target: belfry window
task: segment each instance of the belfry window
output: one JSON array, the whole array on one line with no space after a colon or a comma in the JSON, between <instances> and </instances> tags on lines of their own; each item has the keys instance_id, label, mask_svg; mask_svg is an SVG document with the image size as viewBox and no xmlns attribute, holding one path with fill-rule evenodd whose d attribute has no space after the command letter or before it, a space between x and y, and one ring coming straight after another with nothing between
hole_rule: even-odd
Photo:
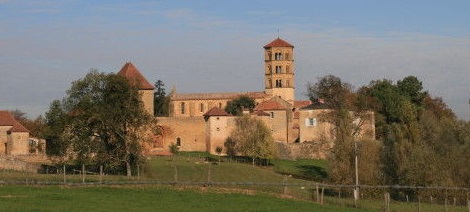
<instances>
[{"instance_id":1,"label":"belfry window","mask_svg":"<svg viewBox=\"0 0 470 212\"><path fill-rule=\"evenodd\" d=\"M280 53L275 53L275 60L282 60L282 54Z\"/></svg>"},{"instance_id":2,"label":"belfry window","mask_svg":"<svg viewBox=\"0 0 470 212\"><path fill-rule=\"evenodd\" d=\"M181 114L185 114L185 103L183 102L181 102L180 106L180 110Z\"/></svg>"},{"instance_id":3,"label":"belfry window","mask_svg":"<svg viewBox=\"0 0 470 212\"><path fill-rule=\"evenodd\" d=\"M276 86L277 88L281 88L282 86L282 80L278 79L280 80L276 80Z\"/></svg>"},{"instance_id":4,"label":"belfry window","mask_svg":"<svg viewBox=\"0 0 470 212\"><path fill-rule=\"evenodd\" d=\"M282 66L276 66L276 74L278 74L282 73Z\"/></svg>"}]
</instances>

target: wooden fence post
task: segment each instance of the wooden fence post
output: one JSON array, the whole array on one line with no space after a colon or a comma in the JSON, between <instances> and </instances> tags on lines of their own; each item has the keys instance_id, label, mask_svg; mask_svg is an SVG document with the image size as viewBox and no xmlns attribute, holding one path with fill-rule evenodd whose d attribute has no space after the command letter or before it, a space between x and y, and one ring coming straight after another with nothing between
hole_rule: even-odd
<instances>
[{"instance_id":1,"label":"wooden fence post","mask_svg":"<svg viewBox=\"0 0 470 212\"><path fill-rule=\"evenodd\" d=\"M86 165L82 164L82 173L81 171L82 177L82 184L86 183L85 182L85 173L86 175L85 170L85 166Z\"/></svg>"}]
</instances>

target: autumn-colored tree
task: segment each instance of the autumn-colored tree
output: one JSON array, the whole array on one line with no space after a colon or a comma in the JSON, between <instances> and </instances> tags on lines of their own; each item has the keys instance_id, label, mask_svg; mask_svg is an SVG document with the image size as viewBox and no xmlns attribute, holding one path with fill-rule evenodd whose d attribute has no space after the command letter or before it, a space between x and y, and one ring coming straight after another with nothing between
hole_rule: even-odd
<instances>
[{"instance_id":1,"label":"autumn-colored tree","mask_svg":"<svg viewBox=\"0 0 470 212\"><path fill-rule=\"evenodd\" d=\"M229 151L228 147L231 148L234 154L238 154L244 156L248 156L252 158L253 166L256 158L263 159L271 159L275 157L276 152L273 138L271 132L265 124L261 120L245 115L246 116L237 117L235 120L235 125L234 129L230 134L228 141L232 143L229 145L226 144L227 151Z\"/></svg>"}]
</instances>

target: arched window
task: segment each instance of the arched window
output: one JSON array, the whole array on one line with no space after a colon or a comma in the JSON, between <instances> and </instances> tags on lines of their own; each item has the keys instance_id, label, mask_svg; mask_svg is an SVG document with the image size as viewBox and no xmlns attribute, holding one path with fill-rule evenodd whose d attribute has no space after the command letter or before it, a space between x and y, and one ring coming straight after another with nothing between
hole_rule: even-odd
<instances>
[{"instance_id":1,"label":"arched window","mask_svg":"<svg viewBox=\"0 0 470 212\"><path fill-rule=\"evenodd\" d=\"M277 81L276 79L276 86L277 88L281 88L282 86L282 80L278 79Z\"/></svg>"},{"instance_id":2,"label":"arched window","mask_svg":"<svg viewBox=\"0 0 470 212\"><path fill-rule=\"evenodd\" d=\"M270 64L268 67L268 74L271 74L272 72L272 66Z\"/></svg>"},{"instance_id":3,"label":"arched window","mask_svg":"<svg viewBox=\"0 0 470 212\"><path fill-rule=\"evenodd\" d=\"M289 66L286 66L286 73L291 73L290 68Z\"/></svg>"},{"instance_id":4,"label":"arched window","mask_svg":"<svg viewBox=\"0 0 470 212\"><path fill-rule=\"evenodd\" d=\"M282 60L282 54L280 53L275 53L275 60Z\"/></svg>"},{"instance_id":5,"label":"arched window","mask_svg":"<svg viewBox=\"0 0 470 212\"><path fill-rule=\"evenodd\" d=\"M276 66L276 74L278 74L282 73L282 66Z\"/></svg>"},{"instance_id":6,"label":"arched window","mask_svg":"<svg viewBox=\"0 0 470 212\"><path fill-rule=\"evenodd\" d=\"M290 60L290 56L289 53L286 53L285 56L285 60Z\"/></svg>"},{"instance_id":7,"label":"arched window","mask_svg":"<svg viewBox=\"0 0 470 212\"><path fill-rule=\"evenodd\" d=\"M180 110L181 114L185 114L185 102L181 102L180 106Z\"/></svg>"},{"instance_id":8,"label":"arched window","mask_svg":"<svg viewBox=\"0 0 470 212\"><path fill-rule=\"evenodd\" d=\"M178 137L176 140L176 144L177 146L181 146L181 139Z\"/></svg>"},{"instance_id":9,"label":"arched window","mask_svg":"<svg viewBox=\"0 0 470 212\"><path fill-rule=\"evenodd\" d=\"M267 87L270 88L272 88L272 81L269 77L268 79L268 83Z\"/></svg>"}]
</instances>

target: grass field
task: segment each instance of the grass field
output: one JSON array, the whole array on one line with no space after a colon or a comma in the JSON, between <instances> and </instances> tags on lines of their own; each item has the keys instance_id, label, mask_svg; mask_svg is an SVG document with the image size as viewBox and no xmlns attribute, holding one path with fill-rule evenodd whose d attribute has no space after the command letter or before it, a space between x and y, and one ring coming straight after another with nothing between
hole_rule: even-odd
<instances>
[{"instance_id":1,"label":"grass field","mask_svg":"<svg viewBox=\"0 0 470 212\"><path fill-rule=\"evenodd\" d=\"M32 186L20 186L6 185L0 188L0 211L7 209L11 211L40 211L63 210L69 211L98 210L108 211L113 210L126 211L130 210L145 211L166 211L173 210L178 211L192 209L203 211L290 211L300 209L319 211L355 211L354 202L351 196L347 196L343 193L341 198L336 194L325 195L324 201L328 206L320 206L313 202L315 189L314 182L322 182L326 180L326 162L322 160L298 160L294 161L280 160L272 160L270 166L253 166L249 163L242 163L234 159L222 158L222 162L218 164L218 157L198 152L189 152L173 157L148 157L145 166L141 167L139 177L133 176L130 180L122 175L109 173L101 178L103 183L121 182L125 184L142 183L146 185L129 185L125 187L97 185L99 186L70 186L66 187L52 186L48 187ZM41 182L63 182L63 174L34 174L17 171L2 170L0 174L0 182L25 182L29 185ZM380 211L383 207L383 201L380 196L376 200L362 198L359 203L360 211ZM415 203L394 202L390 205L391 211L417 211L419 206ZM422 211L445 211L446 207L442 205L424 203L420 205ZM75 182L80 185L82 178L77 174L72 175L65 175L67 183ZM100 182L100 175L86 175L85 183ZM447 211L467 211L466 207L448 205ZM159 182L178 182L175 186L161 185L155 185ZM206 182L212 182L227 183L222 185L210 185ZM293 184L285 187L283 183Z\"/></svg>"},{"instance_id":2,"label":"grass field","mask_svg":"<svg viewBox=\"0 0 470 212\"><path fill-rule=\"evenodd\" d=\"M359 211L350 208L330 206L324 206L309 202L277 198L267 195L258 194L254 195L249 195L234 193L222 193L217 190L204 191L193 189L178 190L173 188L148 186L144 187L64 187L55 186L41 187L17 186L4 186L0 188L0 211Z\"/></svg>"}]
</instances>

